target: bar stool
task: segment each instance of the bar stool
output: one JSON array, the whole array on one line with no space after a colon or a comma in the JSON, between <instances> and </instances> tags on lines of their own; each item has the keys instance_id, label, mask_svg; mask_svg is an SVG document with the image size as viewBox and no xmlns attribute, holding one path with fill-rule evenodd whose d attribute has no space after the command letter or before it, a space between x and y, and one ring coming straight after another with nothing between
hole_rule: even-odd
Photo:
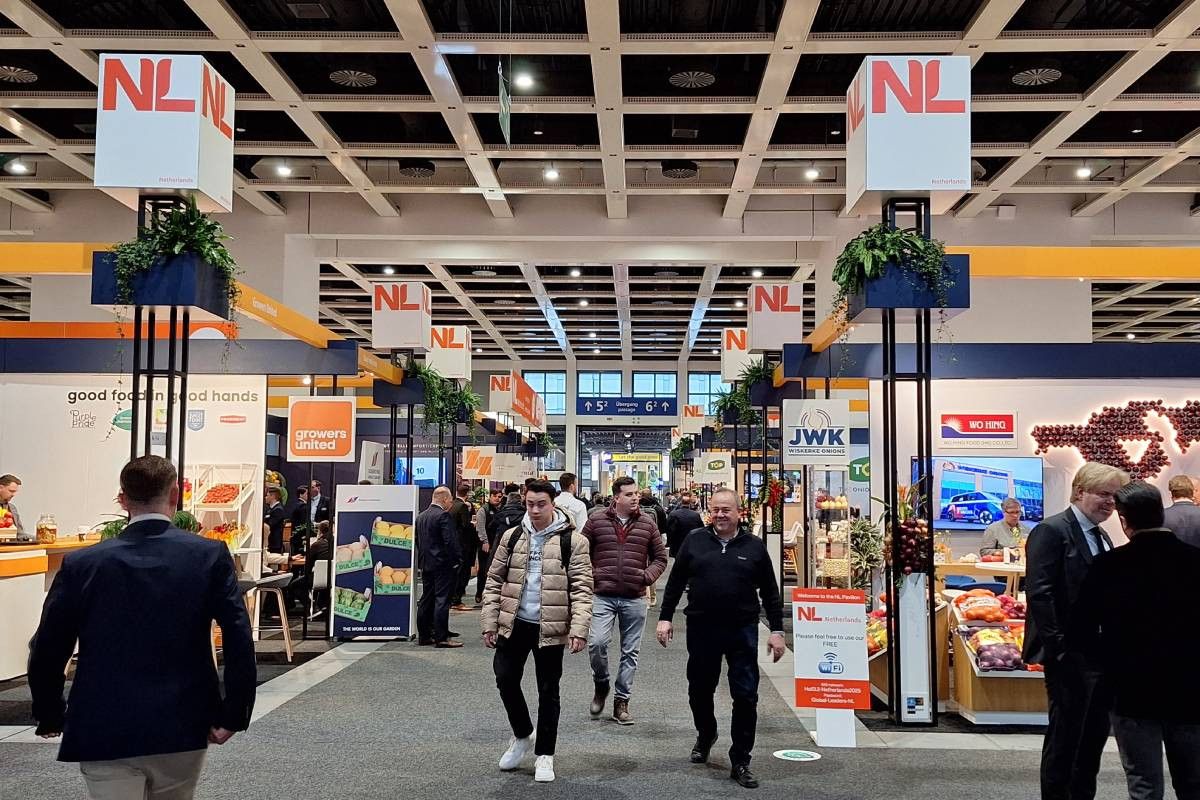
<instances>
[{"instance_id":1,"label":"bar stool","mask_svg":"<svg viewBox=\"0 0 1200 800\"><path fill-rule=\"evenodd\" d=\"M251 607L251 597L255 598L263 592L275 596L279 612L287 659L289 663L293 660L293 652L289 622L286 609L286 602L282 590L289 585L293 577L292 573L282 573L257 579L245 578L238 580L238 586L246 598L247 609ZM260 632L265 629L274 630L274 626L267 628L259 625Z\"/></svg>"}]
</instances>

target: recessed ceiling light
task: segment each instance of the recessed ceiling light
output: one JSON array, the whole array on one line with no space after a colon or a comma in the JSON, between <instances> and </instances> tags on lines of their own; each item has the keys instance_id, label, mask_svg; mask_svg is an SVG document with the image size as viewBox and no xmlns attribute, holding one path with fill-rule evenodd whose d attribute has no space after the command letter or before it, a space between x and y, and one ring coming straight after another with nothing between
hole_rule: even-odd
<instances>
[{"instance_id":1,"label":"recessed ceiling light","mask_svg":"<svg viewBox=\"0 0 1200 800\"><path fill-rule=\"evenodd\" d=\"M4 170L12 174L21 175L27 174L30 170L28 164L19 158L15 158L4 165Z\"/></svg>"},{"instance_id":2,"label":"recessed ceiling light","mask_svg":"<svg viewBox=\"0 0 1200 800\"><path fill-rule=\"evenodd\" d=\"M477 347L473 349L475 353L482 353L483 349L481 347Z\"/></svg>"},{"instance_id":3,"label":"recessed ceiling light","mask_svg":"<svg viewBox=\"0 0 1200 800\"><path fill-rule=\"evenodd\" d=\"M1136 338L1135 334L1131 332L1126 334L1126 338L1129 340L1132 340Z\"/></svg>"},{"instance_id":4,"label":"recessed ceiling light","mask_svg":"<svg viewBox=\"0 0 1200 800\"><path fill-rule=\"evenodd\" d=\"M742 300L737 300L733 305L737 308L744 308L745 304L746 303Z\"/></svg>"},{"instance_id":5,"label":"recessed ceiling light","mask_svg":"<svg viewBox=\"0 0 1200 800\"><path fill-rule=\"evenodd\" d=\"M311 377L309 376L303 376L302 381L303 385L311 385L312 381Z\"/></svg>"},{"instance_id":6,"label":"recessed ceiling light","mask_svg":"<svg viewBox=\"0 0 1200 800\"><path fill-rule=\"evenodd\" d=\"M653 302L654 305L658 305L663 306L668 305L672 305L672 301L665 299L661 299Z\"/></svg>"},{"instance_id":7,"label":"recessed ceiling light","mask_svg":"<svg viewBox=\"0 0 1200 800\"><path fill-rule=\"evenodd\" d=\"M654 272L655 277L667 279L671 279L679 277L679 272L672 270L659 270Z\"/></svg>"},{"instance_id":8,"label":"recessed ceiling light","mask_svg":"<svg viewBox=\"0 0 1200 800\"><path fill-rule=\"evenodd\" d=\"M578 301L578 305L582 307L585 307L589 305L589 301L585 299L581 299Z\"/></svg>"},{"instance_id":9,"label":"recessed ceiling light","mask_svg":"<svg viewBox=\"0 0 1200 800\"><path fill-rule=\"evenodd\" d=\"M22 67L9 65L0 65L0 81L11 83L26 84L33 83L38 80L38 75L34 72L28 69Z\"/></svg>"},{"instance_id":10,"label":"recessed ceiling light","mask_svg":"<svg viewBox=\"0 0 1200 800\"><path fill-rule=\"evenodd\" d=\"M755 278L759 278L763 277L763 270L755 268L751 272L751 276Z\"/></svg>"},{"instance_id":11,"label":"recessed ceiling light","mask_svg":"<svg viewBox=\"0 0 1200 800\"><path fill-rule=\"evenodd\" d=\"M395 274L395 268L391 266L385 266L382 271L384 275L391 275Z\"/></svg>"},{"instance_id":12,"label":"recessed ceiling light","mask_svg":"<svg viewBox=\"0 0 1200 800\"><path fill-rule=\"evenodd\" d=\"M1010 80L1015 84L1021 86L1043 86L1057 81L1062 78L1063 74L1059 69L1047 67L1025 69L1014 74Z\"/></svg>"},{"instance_id":13,"label":"recessed ceiling light","mask_svg":"<svg viewBox=\"0 0 1200 800\"><path fill-rule=\"evenodd\" d=\"M515 304L515 300L504 298L494 300L495 304L500 305L504 305L506 306Z\"/></svg>"},{"instance_id":14,"label":"recessed ceiling light","mask_svg":"<svg viewBox=\"0 0 1200 800\"><path fill-rule=\"evenodd\" d=\"M575 278L579 278L581 275L581 270L577 268L572 268L569 272L570 277Z\"/></svg>"},{"instance_id":15,"label":"recessed ceiling light","mask_svg":"<svg viewBox=\"0 0 1200 800\"><path fill-rule=\"evenodd\" d=\"M678 88L691 89L707 88L715 83L716 77L710 72L698 70L687 70L672 74L668 80L671 85Z\"/></svg>"},{"instance_id":16,"label":"recessed ceiling light","mask_svg":"<svg viewBox=\"0 0 1200 800\"><path fill-rule=\"evenodd\" d=\"M595 331L590 331L588 334L588 338L591 339L595 339L596 335Z\"/></svg>"},{"instance_id":17,"label":"recessed ceiling light","mask_svg":"<svg viewBox=\"0 0 1200 800\"><path fill-rule=\"evenodd\" d=\"M592 353L594 354L598 354L601 352L600 348L596 347L597 348L593 348Z\"/></svg>"},{"instance_id":18,"label":"recessed ceiling light","mask_svg":"<svg viewBox=\"0 0 1200 800\"><path fill-rule=\"evenodd\" d=\"M1135 128L1131 129L1131 134L1139 134L1143 133L1143 129L1141 128Z\"/></svg>"},{"instance_id":19,"label":"recessed ceiling light","mask_svg":"<svg viewBox=\"0 0 1200 800\"><path fill-rule=\"evenodd\" d=\"M532 351L530 352L544 352L546 348L540 347L533 347L529 349Z\"/></svg>"},{"instance_id":20,"label":"recessed ceiling light","mask_svg":"<svg viewBox=\"0 0 1200 800\"><path fill-rule=\"evenodd\" d=\"M276 166L276 174L280 177L290 177L292 174L292 168L285 163L281 163Z\"/></svg>"},{"instance_id":21,"label":"recessed ceiling light","mask_svg":"<svg viewBox=\"0 0 1200 800\"><path fill-rule=\"evenodd\" d=\"M555 167L551 166L545 169L543 173L543 177L548 180L558 180L560 173Z\"/></svg>"},{"instance_id":22,"label":"recessed ceiling light","mask_svg":"<svg viewBox=\"0 0 1200 800\"><path fill-rule=\"evenodd\" d=\"M472 270L472 275L479 277L495 277L498 273L494 269L486 268L481 268Z\"/></svg>"},{"instance_id":23,"label":"recessed ceiling light","mask_svg":"<svg viewBox=\"0 0 1200 800\"><path fill-rule=\"evenodd\" d=\"M811 181L815 180L820 177L820 172L816 167L811 167L805 170L804 175L805 179Z\"/></svg>"},{"instance_id":24,"label":"recessed ceiling light","mask_svg":"<svg viewBox=\"0 0 1200 800\"><path fill-rule=\"evenodd\" d=\"M366 88L376 85L378 79L372 74L361 70L353 69L340 69L334 71L329 74L330 81L338 85L353 88Z\"/></svg>"},{"instance_id":25,"label":"recessed ceiling light","mask_svg":"<svg viewBox=\"0 0 1200 800\"><path fill-rule=\"evenodd\" d=\"M841 135L842 131L840 129L830 130L830 135L836 136Z\"/></svg>"},{"instance_id":26,"label":"recessed ceiling light","mask_svg":"<svg viewBox=\"0 0 1200 800\"><path fill-rule=\"evenodd\" d=\"M246 132L246 128L242 127L236 127L235 130L236 133L244 133Z\"/></svg>"},{"instance_id":27,"label":"recessed ceiling light","mask_svg":"<svg viewBox=\"0 0 1200 800\"><path fill-rule=\"evenodd\" d=\"M543 130L541 129L536 129L532 131L533 135L538 136L539 136L543 135Z\"/></svg>"},{"instance_id":28,"label":"recessed ceiling light","mask_svg":"<svg viewBox=\"0 0 1200 800\"><path fill-rule=\"evenodd\" d=\"M711 352L712 355L719 355L720 353L719 349L714 348Z\"/></svg>"},{"instance_id":29,"label":"recessed ceiling light","mask_svg":"<svg viewBox=\"0 0 1200 800\"><path fill-rule=\"evenodd\" d=\"M1075 176L1079 179L1087 179L1091 177L1093 173L1092 169L1087 166L1080 166L1075 171Z\"/></svg>"},{"instance_id":30,"label":"recessed ceiling light","mask_svg":"<svg viewBox=\"0 0 1200 800\"><path fill-rule=\"evenodd\" d=\"M533 87L534 81L531 75L527 73L519 73L513 77L513 84L516 88L525 90Z\"/></svg>"}]
</instances>

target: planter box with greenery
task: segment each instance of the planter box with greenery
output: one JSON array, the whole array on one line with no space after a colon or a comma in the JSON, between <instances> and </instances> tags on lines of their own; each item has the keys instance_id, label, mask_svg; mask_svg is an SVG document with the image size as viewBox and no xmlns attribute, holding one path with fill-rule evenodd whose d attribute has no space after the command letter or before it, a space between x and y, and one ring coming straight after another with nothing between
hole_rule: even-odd
<instances>
[{"instance_id":1,"label":"planter box with greenery","mask_svg":"<svg viewBox=\"0 0 1200 800\"><path fill-rule=\"evenodd\" d=\"M893 229L881 223L868 229L848 243L836 260L833 277L839 288L835 304L844 304L846 322L863 322L876 320L881 309L909 309L936 308L946 312L962 311L970 306L969 261L968 256L946 256L943 242L924 238L914 231Z\"/></svg>"},{"instance_id":2,"label":"planter box with greenery","mask_svg":"<svg viewBox=\"0 0 1200 800\"><path fill-rule=\"evenodd\" d=\"M139 238L116 245L110 252L93 254L92 304L102 306L189 307L228 320L237 298L236 264L224 244L229 237L224 233L221 224L200 213L192 197L186 204L168 211L152 227L140 231Z\"/></svg>"}]
</instances>

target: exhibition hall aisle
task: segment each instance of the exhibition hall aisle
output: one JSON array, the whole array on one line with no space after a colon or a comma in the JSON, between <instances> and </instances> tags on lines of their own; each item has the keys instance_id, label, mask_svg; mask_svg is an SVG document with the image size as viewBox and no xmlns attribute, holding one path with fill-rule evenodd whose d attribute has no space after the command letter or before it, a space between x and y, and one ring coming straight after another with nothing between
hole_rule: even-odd
<instances>
[{"instance_id":1,"label":"exhibition hall aisle","mask_svg":"<svg viewBox=\"0 0 1200 800\"><path fill-rule=\"evenodd\" d=\"M980 749L915 750L903 745L850 751L823 750L823 760L799 765L771 758L772 750L813 746L793 711L767 679L760 687L760 720L754 767L763 785L755 793L740 789L728 779L728 701L723 684L717 701L722 733L711 766L694 766L686 761L694 738L687 706L683 628L668 651L646 637L631 705L637 724L624 728L606 719L592 721L586 712L592 689L586 654L567 655L562 687L563 708L554 784L534 785L531 767L515 773L500 773L495 764L510 737L492 676L490 653L478 642L475 614L454 614L451 626L464 633L466 647L452 652L407 643L349 643L261 687L254 726L222 748L212 748L198 795L202 800L268 800L272 798L420 798L426 800L474 798L601 797L607 800L739 796L825 800L885 797L891 800L987 796L991 800L1026 800L1037 795L1038 752L1031 750L992 750L988 737L976 736ZM0 799L45 800L82 796L82 784L75 766L54 763L55 746L0 740ZM1099 800L1127 797L1117 757L1109 753L1104 760ZM531 662L525 676L527 696L533 697Z\"/></svg>"}]
</instances>

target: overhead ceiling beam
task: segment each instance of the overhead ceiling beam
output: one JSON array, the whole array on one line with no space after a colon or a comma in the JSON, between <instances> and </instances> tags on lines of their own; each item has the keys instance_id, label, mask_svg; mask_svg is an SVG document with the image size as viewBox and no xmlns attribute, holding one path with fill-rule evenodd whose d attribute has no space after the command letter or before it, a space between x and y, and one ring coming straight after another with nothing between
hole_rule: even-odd
<instances>
[{"instance_id":1,"label":"overhead ceiling beam","mask_svg":"<svg viewBox=\"0 0 1200 800\"><path fill-rule=\"evenodd\" d=\"M623 95L621 61L619 6L610 0L585 0L585 9L588 31L589 50L595 99L595 110L599 133L607 212L609 218L627 218L628 206L624 160L623 113Z\"/></svg>"},{"instance_id":2,"label":"overhead ceiling beam","mask_svg":"<svg viewBox=\"0 0 1200 800\"><path fill-rule=\"evenodd\" d=\"M1072 210L1072 216L1077 217L1092 216L1116 203L1134 189L1142 187L1182 163L1190 156L1200 154L1200 129L1197 129L1178 143L1176 152L1158 157L1137 170L1111 189L1080 204Z\"/></svg>"},{"instance_id":3,"label":"overhead ceiling beam","mask_svg":"<svg viewBox=\"0 0 1200 800\"><path fill-rule=\"evenodd\" d=\"M788 0L782 10L773 48L768 58L757 98L757 107L751 117L723 212L725 218L741 218L753 193L781 108L788 96L788 91L814 20L820 0Z\"/></svg>"},{"instance_id":4,"label":"overhead ceiling beam","mask_svg":"<svg viewBox=\"0 0 1200 800\"><path fill-rule=\"evenodd\" d=\"M424 264L436 280L440 282L443 288L448 291L459 304L468 311L482 329L483 328L509 359L515 361L520 360L519 356L493 323L471 299L469 293L462 287L457 282L445 267L439 263L428 263Z\"/></svg>"},{"instance_id":5,"label":"overhead ceiling beam","mask_svg":"<svg viewBox=\"0 0 1200 800\"><path fill-rule=\"evenodd\" d=\"M705 268L701 281L688 325L685 339L682 345L679 360L681 365L686 364L700 334L722 267L716 264L708 264Z\"/></svg>"},{"instance_id":6,"label":"overhead ceiling beam","mask_svg":"<svg viewBox=\"0 0 1200 800\"><path fill-rule=\"evenodd\" d=\"M345 154L342 144L336 135L318 114L306 105L302 96L278 64L259 48L252 34L223 0L185 0L188 6L217 38L232 43L231 53L272 98L285 106L284 111L350 185L380 216L398 216L399 212L391 202L376 189L371 179L355 159ZM291 185L293 190L299 189L298 185Z\"/></svg>"},{"instance_id":7,"label":"overhead ceiling beam","mask_svg":"<svg viewBox=\"0 0 1200 800\"><path fill-rule=\"evenodd\" d=\"M1175 330L1158 334L1143 341L1153 343L1170 340L1176 338L1181 338L1185 335L1200 332L1200 323L1194 323Z\"/></svg>"},{"instance_id":8,"label":"overhead ceiling beam","mask_svg":"<svg viewBox=\"0 0 1200 800\"><path fill-rule=\"evenodd\" d=\"M370 346L372 339L370 332L328 305L323 304L319 306L319 311L343 327L351 331L364 340L367 346Z\"/></svg>"},{"instance_id":9,"label":"overhead ceiling beam","mask_svg":"<svg viewBox=\"0 0 1200 800\"><path fill-rule=\"evenodd\" d=\"M353 282L369 296L373 293L373 283L368 279L356 268L352 264L340 259L332 259L327 262L342 275Z\"/></svg>"},{"instance_id":10,"label":"overhead ceiling beam","mask_svg":"<svg viewBox=\"0 0 1200 800\"><path fill-rule=\"evenodd\" d=\"M512 218L513 211L502 190L499 178L490 160L484 152L484 145L445 57L438 47L438 38L421 3L410 0L385 0L385 4L404 39L415 44L416 48L411 54L435 100L448 128L463 156L476 184L480 187L493 216L500 218Z\"/></svg>"},{"instance_id":11,"label":"overhead ceiling beam","mask_svg":"<svg viewBox=\"0 0 1200 800\"><path fill-rule=\"evenodd\" d=\"M956 55L968 55L973 66L1002 32L1022 5L1025 0L985 0L966 27L959 45L952 51Z\"/></svg>"},{"instance_id":12,"label":"overhead ceiling beam","mask_svg":"<svg viewBox=\"0 0 1200 800\"><path fill-rule=\"evenodd\" d=\"M262 213L271 216L282 216L286 214L284 206L266 193L250 186L245 177L235 169L233 173L233 187L236 194Z\"/></svg>"},{"instance_id":13,"label":"overhead ceiling beam","mask_svg":"<svg viewBox=\"0 0 1200 800\"><path fill-rule=\"evenodd\" d=\"M630 297L629 266L623 263L613 264L613 281L621 343L622 358L627 361L631 360L633 356L632 343L632 321Z\"/></svg>"},{"instance_id":14,"label":"overhead ceiling beam","mask_svg":"<svg viewBox=\"0 0 1200 800\"><path fill-rule=\"evenodd\" d=\"M1200 298L1193 297L1181 300L1166 307L1140 315L1133 319L1114 325L1109 326L1097 332L1095 336L1099 337L1127 331L1142 323L1151 321L1178 311L1190 309L1200 303Z\"/></svg>"},{"instance_id":15,"label":"overhead ceiling beam","mask_svg":"<svg viewBox=\"0 0 1200 800\"><path fill-rule=\"evenodd\" d=\"M1093 303L1092 308L1093 312L1112 306L1162 285L1165 282L1159 281L1153 281L1134 285L1114 295L1106 297Z\"/></svg>"},{"instance_id":16,"label":"overhead ceiling beam","mask_svg":"<svg viewBox=\"0 0 1200 800\"><path fill-rule=\"evenodd\" d=\"M6 0L2 5L3 13L15 24L31 36L49 40L49 50L61 60L73 68L93 84L99 84L98 58L65 35L63 29L49 17L35 4L26 0Z\"/></svg>"},{"instance_id":17,"label":"overhead ceiling beam","mask_svg":"<svg viewBox=\"0 0 1200 800\"><path fill-rule=\"evenodd\" d=\"M569 339L559 316L543 282L535 264L529 263L522 263L520 267L530 291L536 300L548 325L565 357L570 361L575 360Z\"/></svg>"},{"instance_id":18,"label":"overhead ceiling beam","mask_svg":"<svg viewBox=\"0 0 1200 800\"><path fill-rule=\"evenodd\" d=\"M1047 152L1057 148L1118 96L1200 28L1200 0L1185 0L1139 49L1128 53L1105 75L1090 88L1073 110L1063 114L1032 142L1030 151L1012 160L993 177L986 189L974 194L958 207L954 215L961 218L973 218L1029 173L1045 156Z\"/></svg>"},{"instance_id":19,"label":"overhead ceiling beam","mask_svg":"<svg viewBox=\"0 0 1200 800\"><path fill-rule=\"evenodd\" d=\"M50 203L33 196L22 190L9 188L0 188L0 199L6 200L13 204L30 211L44 213L53 211L54 206Z\"/></svg>"}]
</instances>

